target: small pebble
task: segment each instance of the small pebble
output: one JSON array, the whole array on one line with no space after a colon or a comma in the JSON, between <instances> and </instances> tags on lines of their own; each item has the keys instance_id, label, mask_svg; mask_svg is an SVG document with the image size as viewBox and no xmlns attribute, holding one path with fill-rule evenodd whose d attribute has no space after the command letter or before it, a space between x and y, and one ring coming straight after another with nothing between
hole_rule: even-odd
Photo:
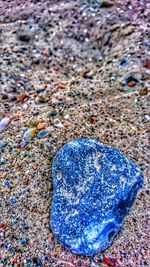
<instances>
[{"instance_id":1,"label":"small pebble","mask_svg":"<svg viewBox=\"0 0 150 267\"><path fill-rule=\"evenodd\" d=\"M148 69L150 69L150 58L146 60L145 68L146 67Z\"/></svg>"},{"instance_id":2,"label":"small pebble","mask_svg":"<svg viewBox=\"0 0 150 267\"><path fill-rule=\"evenodd\" d=\"M143 96L148 94L148 89L146 87L145 89L141 89L139 92L140 95Z\"/></svg>"},{"instance_id":3,"label":"small pebble","mask_svg":"<svg viewBox=\"0 0 150 267\"><path fill-rule=\"evenodd\" d=\"M46 123L44 122L39 122L37 125L37 129L40 130L44 129L46 125Z\"/></svg>"},{"instance_id":4,"label":"small pebble","mask_svg":"<svg viewBox=\"0 0 150 267\"><path fill-rule=\"evenodd\" d=\"M150 119L150 115L146 114L145 117L149 122Z\"/></svg>"},{"instance_id":5,"label":"small pebble","mask_svg":"<svg viewBox=\"0 0 150 267\"><path fill-rule=\"evenodd\" d=\"M38 132L37 136L38 138L42 138L46 137L49 133L49 131L47 130L42 130Z\"/></svg>"},{"instance_id":6,"label":"small pebble","mask_svg":"<svg viewBox=\"0 0 150 267\"><path fill-rule=\"evenodd\" d=\"M100 3L101 7L108 8L113 6L114 5L113 1L105 0L104 0L100 1Z\"/></svg>"},{"instance_id":7,"label":"small pebble","mask_svg":"<svg viewBox=\"0 0 150 267\"><path fill-rule=\"evenodd\" d=\"M0 142L0 151L1 151L6 147L8 143L6 142Z\"/></svg>"},{"instance_id":8,"label":"small pebble","mask_svg":"<svg viewBox=\"0 0 150 267\"><path fill-rule=\"evenodd\" d=\"M60 120L56 119L54 122L54 127L57 128L63 128L64 126L61 122Z\"/></svg>"},{"instance_id":9,"label":"small pebble","mask_svg":"<svg viewBox=\"0 0 150 267\"><path fill-rule=\"evenodd\" d=\"M29 95L27 93L23 93L21 94L17 97L17 101L15 102L19 103L23 103L28 97L29 99Z\"/></svg>"},{"instance_id":10,"label":"small pebble","mask_svg":"<svg viewBox=\"0 0 150 267\"><path fill-rule=\"evenodd\" d=\"M130 76L126 78L126 82L127 86L132 87L134 87L139 81L135 78L132 76Z\"/></svg>"},{"instance_id":11,"label":"small pebble","mask_svg":"<svg viewBox=\"0 0 150 267\"><path fill-rule=\"evenodd\" d=\"M10 204L12 205L16 203L17 201L15 196L14 196L10 198Z\"/></svg>"},{"instance_id":12,"label":"small pebble","mask_svg":"<svg viewBox=\"0 0 150 267\"><path fill-rule=\"evenodd\" d=\"M27 141L28 141L35 136L36 132L36 128L29 128L31 129L27 129L24 134L22 140L20 144L21 149L22 148L26 145Z\"/></svg>"},{"instance_id":13,"label":"small pebble","mask_svg":"<svg viewBox=\"0 0 150 267\"><path fill-rule=\"evenodd\" d=\"M53 111L49 113L50 118L51 117L55 117L57 115L57 111L55 110L53 110Z\"/></svg>"},{"instance_id":14,"label":"small pebble","mask_svg":"<svg viewBox=\"0 0 150 267\"><path fill-rule=\"evenodd\" d=\"M128 64L127 60L125 59L123 59L121 60L119 65L122 67L129 65Z\"/></svg>"},{"instance_id":15,"label":"small pebble","mask_svg":"<svg viewBox=\"0 0 150 267\"><path fill-rule=\"evenodd\" d=\"M0 125L0 131L2 131L7 127L10 122L10 118L6 117L2 119L1 118Z\"/></svg>"},{"instance_id":16,"label":"small pebble","mask_svg":"<svg viewBox=\"0 0 150 267\"><path fill-rule=\"evenodd\" d=\"M5 179L7 176L7 172L3 172L1 177L3 178L1 179Z\"/></svg>"}]
</instances>

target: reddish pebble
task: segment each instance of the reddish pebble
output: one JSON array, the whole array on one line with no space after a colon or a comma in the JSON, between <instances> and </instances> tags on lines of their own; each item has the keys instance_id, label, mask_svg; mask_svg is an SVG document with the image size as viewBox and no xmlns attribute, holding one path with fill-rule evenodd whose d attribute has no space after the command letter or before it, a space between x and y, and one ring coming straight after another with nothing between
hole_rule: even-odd
<instances>
[{"instance_id":1,"label":"reddish pebble","mask_svg":"<svg viewBox=\"0 0 150 267\"><path fill-rule=\"evenodd\" d=\"M2 224L4 223L0 224L0 229L3 228L4 228L4 224Z\"/></svg>"},{"instance_id":2,"label":"reddish pebble","mask_svg":"<svg viewBox=\"0 0 150 267\"><path fill-rule=\"evenodd\" d=\"M81 75L82 77L86 77L86 73L87 74L91 71L89 70L83 70Z\"/></svg>"},{"instance_id":3,"label":"reddish pebble","mask_svg":"<svg viewBox=\"0 0 150 267\"><path fill-rule=\"evenodd\" d=\"M136 84L136 82L134 81L129 81L128 84L129 87L134 87Z\"/></svg>"},{"instance_id":4,"label":"reddish pebble","mask_svg":"<svg viewBox=\"0 0 150 267\"><path fill-rule=\"evenodd\" d=\"M104 257L103 260L103 262L107 265L111 267L115 267L117 262L116 259Z\"/></svg>"},{"instance_id":5,"label":"reddish pebble","mask_svg":"<svg viewBox=\"0 0 150 267\"><path fill-rule=\"evenodd\" d=\"M18 263L18 259L12 259L11 262L14 263Z\"/></svg>"},{"instance_id":6,"label":"reddish pebble","mask_svg":"<svg viewBox=\"0 0 150 267\"><path fill-rule=\"evenodd\" d=\"M147 59L146 62L145 67L148 69L150 69L150 59Z\"/></svg>"},{"instance_id":7,"label":"reddish pebble","mask_svg":"<svg viewBox=\"0 0 150 267\"><path fill-rule=\"evenodd\" d=\"M57 71L61 70L57 67L52 68L56 71Z\"/></svg>"},{"instance_id":8,"label":"reddish pebble","mask_svg":"<svg viewBox=\"0 0 150 267\"><path fill-rule=\"evenodd\" d=\"M24 93L20 94L17 98L17 103L21 103L19 102L23 103L25 99L29 98L29 95L27 93Z\"/></svg>"}]
</instances>

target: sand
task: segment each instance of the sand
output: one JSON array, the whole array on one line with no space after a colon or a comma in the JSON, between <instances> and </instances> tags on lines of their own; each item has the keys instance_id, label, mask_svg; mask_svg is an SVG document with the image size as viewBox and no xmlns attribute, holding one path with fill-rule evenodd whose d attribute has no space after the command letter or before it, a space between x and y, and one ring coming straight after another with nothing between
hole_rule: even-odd
<instances>
[{"instance_id":1,"label":"sand","mask_svg":"<svg viewBox=\"0 0 150 267\"><path fill-rule=\"evenodd\" d=\"M0 266L25 266L94 267L99 266L134 267L149 266L149 215L149 186L148 182L149 172L149 125L150 115L149 90L150 62L148 31L148 14L150 6L149 1L114 1L110 7L105 7L106 3L100 6L103 1L0 1L1 80L0 95L0 118L10 117L10 122L0 133L0 256ZM52 160L58 149L65 143L77 137L88 137L97 139L104 144L116 147L135 163L143 171L145 182L144 187L139 193L134 205L121 230L110 247L102 253L92 258L78 256L67 251L57 241L50 230L49 221L49 214L53 190L51 172ZM24 147L20 146L24 133L30 128ZM41 138L37 137L41 129L46 129L45 136Z\"/></svg>"}]
</instances>

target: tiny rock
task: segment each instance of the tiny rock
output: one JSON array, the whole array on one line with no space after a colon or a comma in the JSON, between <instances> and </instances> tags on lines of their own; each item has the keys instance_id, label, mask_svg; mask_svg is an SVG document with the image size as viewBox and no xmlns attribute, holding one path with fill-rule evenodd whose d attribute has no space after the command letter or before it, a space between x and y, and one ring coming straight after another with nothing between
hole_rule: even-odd
<instances>
[{"instance_id":1,"label":"tiny rock","mask_svg":"<svg viewBox=\"0 0 150 267\"><path fill-rule=\"evenodd\" d=\"M37 125L37 129L40 130L45 129L46 123L44 122L39 122Z\"/></svg>"},{"instance_id":2,"label":"tiny rock","mask_svg":"<svg viewBox=\"0 0 150 267\"><path fill-rule=\"evenodd\" d=\"M100 3L101 3L101 7L103 7L108 8L113 6L114 5L113 1L106 0L102 0Z\"/></svg>"},{"instance_id":3,"label":"tiny rock","mask_svg":"<svg viewBox=\"0 0 150 267\"><path fill-rule=\"evenodd\" d=\"M2 177L4 180L7 176L7 173L5 172L2 173Z\"/></svg>"},{"instance_id":4,"label":"tiny rock","mask_svg":"<svg viewBox=\"0 0 150 267\"><path fill-rule=\"evenodd\" d=\"M146 67L148 69L150 69L150 58L146 60L145 68Z\"/></svg>"},{"instance_id":5,"label":"tiny rock","mask_svg":"<svg viewBox=\"0 0 150 267\"><path fill-rule=\"evenodd\" d=\"M15 102L19 103L23 103L28 97L29 99L29 95L27 93L23 93L21 94L17 97L17 101Z\"/></svg>"},{"instance_id":6,"label":"tiny rock","mask_svg":"<svg viewBox=\"0 0 150 267\"><path fill-rule=\"evenodd\" d=\"M6 117L2 119L1 118L0 125L0 131L2 131L7 127L10 122L10 118Z\"/></svg>"},{"instance_id":7,"label":"tiny rock","mask_svg":"<svg viewBox=\"0 0 150 267\"><path fill-rule=\"evenodd\" d=\"M139 93L142 97L143 96L148 94L148 89L146 88L142 89L139 91Z\"/></svg>"}]
</instances>

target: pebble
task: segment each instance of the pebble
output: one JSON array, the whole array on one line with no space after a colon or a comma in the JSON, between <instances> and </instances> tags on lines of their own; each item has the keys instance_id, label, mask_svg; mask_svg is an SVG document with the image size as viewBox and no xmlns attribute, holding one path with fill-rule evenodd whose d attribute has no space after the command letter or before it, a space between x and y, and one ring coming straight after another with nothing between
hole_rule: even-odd
<instances>
[{"instance_id":1,"label":"pebble","mask_svg":"<svg viewBox=\"0 0 150 267\"><path fill-rule=\"evenodd\" d=\"M52 172L54 192L50 218L50 222L53 233L63 246L74 253L86 256L98 253L106 249L112 242L124 222L124 218L128 213L135 199L137 193L143 185L143 178L142 174L134 164L118 150L100 143L96 139L80 138L72 141L64 145L57 153L54 159L52 167Z\"/></svg>"},{"instance_id":2,"label":"pebble","mask_svg":"<svg viewBox=\"0 0 150 267\"><path fill-rule=\"evenodd\" d=\"M148 69L150 69L150 58L146 60L145 68L146 67Z\"/></svg>"},{"instance_id":3,"label":"pebble","mask_svg":"<svg viewBox=\"0 0 150 267\"><path fill-rule=\"evenodd\" d=\"M28 97L29 99L29 95L27 93L24 93L20 94L17 98L17 103L23 103Z\"/></svg>"},{"instance_id":4,"label":"pebble","mask_svg":"<svg viewBox=\"0 0 150 267\"><path fill-rule=\"evenodd\" d=\"M68 120L70 118L69 114L66 114L66 116L65 114L63 118L66 120Z\"/></svg>"},{"instance_id":5,"label":"pebble","mask_svg":"<svg viewBox=\"0 0 150 267\"><path fill-rule=\"evenodd\" d=\"M42 138L46 137L49 133L49 132L50 131L46 130L42 129L44 130L39 131L37 135L38 138Z\"/></svg>"},{"instance_id":6,"label":"pebble","mask_svg":"<svg viewBox=\"0 0 150 267\"><path fill-rule=\"evenodd\" d=\"M0 142L0 152L2 152L5 147L6 147L8 143L6 142Z\"/></svg>"},{"instance_id":7,"label":"pebble","mask_svg":"<svg viewBox=\"0 0 150 267\"><path fill-rule=\"evenodd\" d=\"M2 164L6 164L7 161L6 158L1 158L0 162L1 164L2 166Z\"/></svg>"},{"instance_id":8,"label":"pebble","mask_svg":"<svg viewBox=\"0 0 150 267\"><path fill-rule=\"evenodd\" d=\"M50 112L49 115L51 117L55 117L57 115L57 111L55 110L54 110Z\"/></svg>"},{"instance_id":9,"label":"pebble","mask_svg":"<svg viewBox=\"0 0 150 267\"><path fill-rule=\"evenodd\" d=\"M57 128L63 128L64 126L61 122L60 120L56 119L54 122L54 127Z\"/></svg>"},{"instance_id":10,"label":"pebble","mask_svg":"<svg viewBox=\"0 0 150 267\"><path fill-rule=\"evenodd\" d=\"M150 119L150 115L146 114L145 117L149 122Z\"/></svg>"},{"instance_id":11,"label":"pebble","mask_svg":"<svg viewBox=\"0 0 150 267\"><path fill-rule=\"evenodd\" d=\"M142 89L139 91L139 93L142 97L143 96L148 94L148 89L146 88Z\"/></svg>"},{"instance_id":12,"label":"pebble","mask_svg":"<svg viewBox=\"0 0 150 267\"><path fill-rule=\"evenodd\" d=\"M10 187L10 183L9 180L5 179L6 180L3 180L2 184L4 185L2 186L6 186Z\"/></svg>"},{"instance_id":13,"label":"pebble","mask_svg":"<svg viewBox=\"0 0 150 267\"><path fill-rule=\"evenodd\" d=\"M3 172L1 177L3 178L1 179L5 179L7 177L7 173L5 172Z\"/></svg>"},{"instance_id":14,"label":"pebble","mask_svg":"<svg viewBox=\"0 0 150 267\"><path fill-rule=\"evenodd\" d=\"M16 204L17 201L15 196L14 196L10 198L10 203L11 205Z\"/></svg>"},{"instance_id":15,"label":"pebble","mask_svg":"<svg viewBox=\"0 0 150 267\"><path fill-rule=\"evenodd\" d=\"M106 265L111 267L115 267L117 263L116 259L104 257L103 260L103 261Z\"/></svg>"},{"instance_id":16,"label":"pebble","mask_svg":"<svg viewBox=\"0 0 150 267\"><path fill-rule=\"evenodd\" d=\"M35 136L36 132L36 128L29 128L31 129L27 129L24 134L22 140L20 144L21 149L22 148L26 145L27 141L28 141Z\"/></svg>"},{"instance_id":17,"label":"pebble","mask_svg":"<svg viewBox=\"0 0 150 267\"><path fill-rule=\"evenodd\" d=\"M127 86L132 87L134 87L139 81L135 78L133 76L129 76L126 78L126 82Z\"/></svg>"},{"instance_id":18,"label":"pebble","mask_svg":"<svg viewBox=\"0 0 150 267\"><path fill-rule=\"evenodd\" d=\"M44 122L39 122L37 126L37 129L40 130L44 129L46 125L46 123Z\"/></svg>"},{"instance_id":19,"label":"pebble","mask_svg":"<svg viewBox=\"0 0 150 267\"><path fill-rule=\"evenodd\" d=\"M2 119L1 118L0 125L0 131L2 131L7 127L10 122L10 118L6 117Z\"/></svg>"},{"instance_id":20,"label":"pebble","mask_svg":"<svg viewBox=\"0 0 150 267\"><path fill-rule=\"evenodd\" d=\"M127 60L125 59L123 59L121 60L119 65L122 67L129 65L128 64Z\"/></svg>"},{"instance_id":21,"label":"pebble","mask_svg":"<svg viewBox=\"0 0 150 267\"><path fill-rule=\"evenodd\" d=\"M106 0L102 0L101 2L100 0L101 7L108 8L113 6L114 5L113 1Z\"/></svg>"}]
</instances>

